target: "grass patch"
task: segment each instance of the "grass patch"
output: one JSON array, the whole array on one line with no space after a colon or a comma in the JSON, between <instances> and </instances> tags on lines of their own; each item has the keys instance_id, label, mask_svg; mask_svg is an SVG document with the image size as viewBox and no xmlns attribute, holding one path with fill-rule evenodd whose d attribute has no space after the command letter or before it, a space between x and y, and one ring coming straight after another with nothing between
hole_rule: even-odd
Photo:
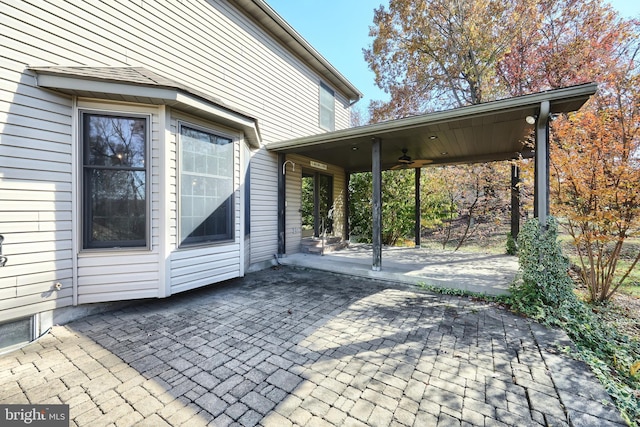
<instances>
[{"instance_id":1,"label":"grass patch","mask_svg":"<svg viewBox=\"0 0 640 427\"><path fill-rule=\"evenodd\" d=\"M421 289L432 293L444 295L467 297L489 302L506 303L509 301L509 296L505 295L490 295L485 293L481 293L460 289L439 287L421 282L417 286Z\"/></svg>"}]
</instances>

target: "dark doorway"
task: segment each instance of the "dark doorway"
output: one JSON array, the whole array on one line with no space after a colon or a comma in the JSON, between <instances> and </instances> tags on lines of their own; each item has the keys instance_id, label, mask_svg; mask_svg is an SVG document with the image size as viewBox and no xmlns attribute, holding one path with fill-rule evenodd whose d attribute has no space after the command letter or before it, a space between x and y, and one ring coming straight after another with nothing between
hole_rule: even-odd
<instances>
[{"instance_id":1,"label":"dark doorway","mask_svg":"<svg viewBox=\"0 0 640 427\"><path fill-rule=\"evenodd\" d=\"M301 205L302 227L302 237L319 237L333 234L333 176L312 172L303 171L302 182L302 201Z\"/></svg>"}]
</instances>

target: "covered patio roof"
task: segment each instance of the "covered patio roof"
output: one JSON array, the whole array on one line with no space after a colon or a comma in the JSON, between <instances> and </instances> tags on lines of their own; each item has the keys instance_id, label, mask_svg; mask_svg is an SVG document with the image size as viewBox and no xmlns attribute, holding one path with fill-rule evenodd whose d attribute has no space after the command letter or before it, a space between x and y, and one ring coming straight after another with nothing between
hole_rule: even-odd
<instances>
[{"instance_id":1,"label":"covered patio roof","mask_svg":"<svg viewBox=\"0 0 640 427\"><path fill-rule=\"evenodd\" d=\"M381 169L386 170L402 165L398 162L404 148L414 162L405 167L498 161L516 158L520 155L527 157L532 157L532 149L524 144L525 139L534 132L535 125L525 121L528 116L537 118L542 102L549 102L550 114L565 113L577 110L596 92L597 86L594 82L570 87L422 115L267 144L267 149L284 154L295 153L339 166L350 172L372 171L371 147L373 138L383 141L381 149Z\"/></svg>"}]
</instances>

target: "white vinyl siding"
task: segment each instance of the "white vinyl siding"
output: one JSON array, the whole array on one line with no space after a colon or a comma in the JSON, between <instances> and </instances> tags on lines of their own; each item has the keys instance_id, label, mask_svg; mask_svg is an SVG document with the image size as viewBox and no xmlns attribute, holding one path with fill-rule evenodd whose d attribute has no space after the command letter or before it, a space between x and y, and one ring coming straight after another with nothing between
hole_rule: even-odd
<instances>
[{"instance_id":1,"label":"white vinyl siding","mask_svg":"<svg viewBox=\"0 0 640 427\"><path fill-rule=\"evenodd\" d=\"M80 178L75 159L77 122L74 98L37 87L35 74L25 69L29 66L142 66L216 98L223 104L257 118L263 143L320 133L318 114L318 75L270 35L224 0L147 1L49 0L0 0L0 130L0 233L5 236L3 251L10 261L0 269L0 317L10 319L73 304L72 287L77 286L78 303L162 296L240 274L240 228L236 229L235 240L229 247L221 246L206 252L173 251L177 244L176 161L176 129L167 130L174 113L170 107L109 103L79 98L77 108L146 112L152 114L150 194L150 248L107 252L78 251L76 266L73 249L81 235L71 227L81 225L72 209L78 194L72 177ZM245 259L250 264L269 262L277 251L277 156L263 148L251 149L251 232ZM336 130L349 126L349 101L336 91ZM210 271L199 271L198 263L213 262ZM239 217L241 197L236 197L235 217ZM50 291L56 282L62 283L61 291ZM169 177L159 174L168 168ZM162 188L170 194L159 196Z\"/></svg>"}]
</instances>

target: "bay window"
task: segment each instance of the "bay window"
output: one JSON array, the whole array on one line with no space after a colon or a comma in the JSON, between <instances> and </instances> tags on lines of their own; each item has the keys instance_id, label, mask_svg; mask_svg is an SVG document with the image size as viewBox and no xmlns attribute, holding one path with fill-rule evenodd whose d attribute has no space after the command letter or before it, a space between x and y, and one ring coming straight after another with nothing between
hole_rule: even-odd
<instances>
[{"instance_id":1,"label":"bay window","mask_svg":"<svg viewBox=\"0 0 640 427\"><path fill-rule=\"evenodd\" d=\"M179 179L179 223L180 245L199 244L222 241L232 240L234 236L234 188L233 183L234 161L234 144L230 138L223 137L203 129L182 124L180 128L179 155L180 166Z\"/></svg>"}]
</instances>

